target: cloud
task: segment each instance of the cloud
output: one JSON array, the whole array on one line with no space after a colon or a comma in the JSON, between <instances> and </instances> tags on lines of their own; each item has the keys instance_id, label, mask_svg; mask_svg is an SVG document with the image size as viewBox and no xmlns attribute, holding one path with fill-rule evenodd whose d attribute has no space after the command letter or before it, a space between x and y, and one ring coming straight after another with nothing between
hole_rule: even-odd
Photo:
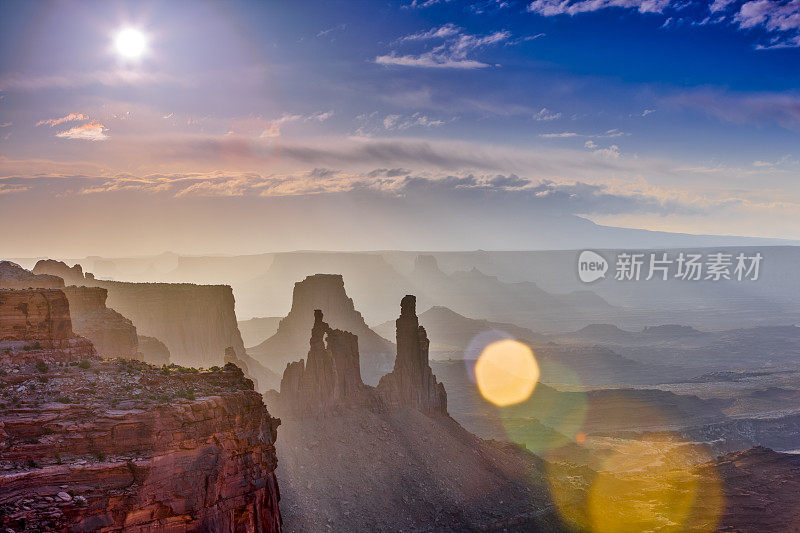
<instances>
[{"instance_id":1,"label":"cloud","mask_svg":"<svg viewBox=\"0 0 800 533\"><path fill-rule=\"evenodd\" d=\"M427 116L420 113L415 113L409 117L404 117L396 114L388 115L383 119L382 123L385 129L390 130L405 130L415 126L426 127L434 127L444 125L444 120L432 119Z\"/></svg>"},{"instance_id":2,"label":"cloud","mask_svg":"<svg viewBox=\"0 0 800 533\"><path fill-rule=\"evenodd\" d=\"M455 36L461 34L461 28L451 23L447 23L440 27L436 28L431 28L430 30L404 36L397 40L400 42L409 41L419 41L435 39L441 39Z\"/></svg>"},{"instance_id":3,"label":"cloud","mask_svg":"<svg viewBox=\"0 0 800 533\"><path fill-rule=\"evenodd\" d=\"M482 48L508 41L511 36L510 32L503 30L482 36L465 33L462 29L450 23L430 30L405 36L398 39L397 43L408 43L434 41L441 40L443 42L424 52L403 54L395 50L385 55L380 55L375 58L374 62L378 64L411 67L460 69L476 69L489 67L489 64L467 57L470 53Z\"/></svg>"},{"instance_id":4,"label":"cloud","mask_svg":"<svg viewBox=\"0 0 800 533\"><path fill-rule=\"evenodd\" d=\"M439 4L447 3L453 0L412 0L411 4L406 4L401 7L408 9L418 9L430 7Z\"/></svg>"},{"instance_id":5,"label":"cloud","mask_svg":"<svg viewBox=\"0 0 800 533\"><path fill-rule=\"evenodd\" d=\"M69 139L99 141L103 141L109 138L107 134L107 127L97 121L93 121L82 125L74 127L56 134L56 137Z\"/></svg>"},{"instance_id":6,"label":"cloud","mask_svg":"<svg viewBox=\"0 0 800 533\"><path fill-rule=\"evenodd\" d=\"M642 111L641 116L644 117L645 117L655 112L655 109L646 109Z\"/></svg>"},{"instance_id":7,"label":"cloud","mask_svg":"<svg viewBox=\"0 0 800 533\"><path fill-rule=\"evenodd\" d=\"M14 124L11 122L3 122L5 123L0 123L0 128L4 128L12 126Z\"/></svg>"},{"instance_id":8,"label":"cloud","mask_svg":"<svg viewBox=\"0 0 800 533\"><path fill-rule=\"evenodd\" d=\"M88 72L72 72L42 76L38 76L21 73L11 73L0 77L0 91L28 91L55 88L79 88L96 85L110 86L114 87L130 85L137 86L166 83L178 83L179 79L170 74L137 70L121 70L115 70Z\"/></svg>"},{"instance_id":9,"label":"cloud","mask_svg":"<svg viewBox=\"0 0 800 533\"><path fill-rule=\"evenodd\" d=\"M299 122L324 122L334 115L333 110L325 112L319 112L308 115L296 114L285 114L279 118L269 121L265 130L260 135L261 138L275 138L281 136L281 128L288 123Z\"/></svg>"},{"instance_id":10,"label":"cloud","mask_svg":"<svg viewBox=\"0 0 800 533\"><path fill-rule=\"evenodd\" d=\"M610 147L603 149L594 150L593 153L600 156L607 158L614 159L618 159L620 156L619 147L616 145L611 145Z\"/></svg>"},{"instance_id":11,"label":"cloud","mask_svg":"<svg viewBox=\"0 0 800 533\"><path fill-rule=\"evenodd\" d=\"M575 137L579 134L572 132L561 132L559 133L550 133L540 134L539 136L543 138L566 138Z\"/></svg>"},{"instance_id":12,"label":"cloud","mask_svg":"<svg viewBox=\"0 0 800 533\"><path fill-rule=\"evenodd\" d=\"M589 149L593 149L597 148L598 145L593 141L591 140L589 140L584 143L584 146Z\"/></svg>"},{"instance_id":13,"label":"cloud","mask_svg":"<svg viewBox=\"0 0 800 533\"><path fill-rule=\"evenodd\" d=\"M528 5L528 11L545 16L551 16L567 14L571 15L611 8L633 9L641 13L662 13L670 4L670 0L580 0L576 1L566 0L535 0Z\"/></svg>"},{"instance_id":14,"label":"cloud","mask_svg":"<svg viewBox=\"0 0 800 533\"><path fill-rule=\"evenodd\" d=\"M697 212L697 207L683 203L668 195L664 196L639 190L618 190L603 184L592 184L579 181L561 182L545 179L536 181L513 174L444 173L433 175L415 175L410 171L395 172L379 169L365 173L356 173L319 168L310 171L264 175L252 172L236 174L227 172L158 174L139 176L123 174L111 178L62 176L27 178L0 178L0 194L43 192L50 194L57 188L59 197L132 194L160 195L175 198L209 197L216 198L246 197L255 198L331 195L355 195L406 201L420 200L465 205L490 203L514 208L552 210L560 213L593 214Z\"/></svg>"},{"instance_id":15,"label":"cloud","mask_svg":"<svg viewBox=\"0 0 800 533\"><path fill-rule=\"evenodd\" d=\"M88 115L81 113L72 113L59 118L54 118L40 121L36 123L36 126L47 125L54 127L63 123L71 122L76 121L82 121L89 120L90 117Z\"/></svg>"},{"instance_id":16,"label":"cloud","mask_svg":"<svg viewBox=\"0 0 800 533\"><path fill-rule=\"evenodd\" d=\"M786 128L793 129L800 127L800 93L794 92L778 92L736 93L713 89L701 89L703 90L688 91L665 99L666 103L680 107L700 109L711 115L728 122L760 124L769 123L776 123Z\"/></svg>"},{"instance_id":17,"label":"cloud","mask_svg":"<svg viewBox=\"0 0 800 533\"><path fill-rule=\"evenodd\" d=\"M342 31L346 29L346 24L339 24L339 25L323 30L322 30L316 34L316 37L319 38L329 35L336 31Z\"/></svg>"},{"instance_id":18,"label":"cloud","mask_svg":"<svg viewBox=\"0 0 800 533\"><path fill-rule=\"evenodd\" d=\"M561 113L551 111L546 108L542 108L539 112L534 115L535 120L540 121L550 121L558 119L562 116Z\"/></svg>"}]
</instances>

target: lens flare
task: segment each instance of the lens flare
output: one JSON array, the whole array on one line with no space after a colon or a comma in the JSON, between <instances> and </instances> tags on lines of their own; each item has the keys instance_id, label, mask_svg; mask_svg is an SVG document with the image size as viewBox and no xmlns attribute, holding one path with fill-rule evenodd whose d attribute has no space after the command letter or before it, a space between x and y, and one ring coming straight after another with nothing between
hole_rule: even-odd
<instances>
[{"instance_id":1,"label":"lens flare","mask_svg":"<svg viewBox=\"0 0 800 533\"><path fill-rule=\"evenodd\" d=\"M565 462L552 462L546 468L550 494L564 521L578 529L598 533L651 531L668 532L692 531L709 533L715 531L725 504L721 481L716 471L708 462L713 458L703 445L684 441L674 435L663 433L651 433L644 436L628 438L601 436L585 436L582 444L592 452L592 459L587 466L578 466ZM669 418L651 406L628 401L626 409L642 411L659 424L669 423Z\"/></svg>"},{"instance_id":2,"label":"lens flare","mask_svg":"<svg viewBox=\"0 0 800 533\"><path fill-rule=\"evenodd\" d=\"M490 343L483 351L475 365L475 377L479 391L486 400L498 406L503 407L520 403L528 399L536 386L540 373L539 368L532 350L526 344L510 339Z\"/></svg>"}]
</instances>

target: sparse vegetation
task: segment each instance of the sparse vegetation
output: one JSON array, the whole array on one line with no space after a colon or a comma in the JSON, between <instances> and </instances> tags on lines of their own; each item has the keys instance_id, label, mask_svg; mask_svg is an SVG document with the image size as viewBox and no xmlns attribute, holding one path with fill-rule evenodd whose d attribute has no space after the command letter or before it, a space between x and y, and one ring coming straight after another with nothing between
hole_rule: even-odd
<instances>
[{"instance_id":1,"label":"sparse vegetation","mask_svg":"<svg viewBox=\"0 0 800 533\"><path fill-rule=\"evenodd\" d=\"M78 365L78 366L83 369L89 369L91 366L91 364L89 360L85 359L79 362Z\"/></svg>"},{"instance_id":2,"label":"sparse vegetation","mask_svg":"<svg viewBox=\"0 0 800 533\"><path fill-rule=\"evenodd\" d=\"M68 404L72 403L69 397L63 395L58 397L54 400L58 403Z\"/></svg>"},{"instance_id":3,"label":"sparse vegetation","mask_svg":"<svg viewBox=\"0 0 800 533\"><path fill-rule=\"evenodd\" d=\"M40 360L36 362L35 367L38 372L43 374L48 372L49 368L47 364L44 361Z\"/></svg>"}]
</instances>

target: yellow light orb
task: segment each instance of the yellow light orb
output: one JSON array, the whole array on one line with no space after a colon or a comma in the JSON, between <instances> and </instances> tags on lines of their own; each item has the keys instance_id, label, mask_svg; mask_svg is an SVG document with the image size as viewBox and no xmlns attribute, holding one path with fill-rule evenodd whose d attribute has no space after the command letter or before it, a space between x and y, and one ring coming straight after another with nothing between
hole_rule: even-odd
<instances>
[{"instance_id":1,"label":"yellow light orb","mask_svg":"<svg viewBox=\"0 0 800 533\"><path fill-rule=\"evenodd\" d=\"M475 377L479 391L486 400L498 406L503 407L520 403L528 399L536 386L540 375L540 371L533 352L526 344L510 339L506 339L491 343L483 350L475 365Z\"/></svg>"},{"instance_id":2,"label":"yellow light orb","mask_svg":"<svg viewBox=\"0 0 800 533\"><path fill-rule=\"evenodd\" d=\"M133 28L127 28L120 31L117 35L115 41L117 52L125 58L134 59L139 57L144 53L146 46L146 40L143 33Z\"/></svg>"}]
</instances>

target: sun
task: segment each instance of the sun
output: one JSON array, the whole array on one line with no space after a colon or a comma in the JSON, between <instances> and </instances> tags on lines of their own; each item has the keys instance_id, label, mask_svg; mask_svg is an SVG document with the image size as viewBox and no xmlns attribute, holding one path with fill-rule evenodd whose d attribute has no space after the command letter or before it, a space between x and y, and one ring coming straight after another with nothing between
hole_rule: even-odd
<instances>
[{"instance_id":1,"label":"sun","mask_svg":"<svg viewBox=\"0 0 800 533\"><path fill-rule=\"evenodd\" d=\"M144 35L141 31L131 28L127 28L120 31L115 38L115 45L118 53L125 58L134 59L141 57L145 50L146 46L146 39Z\"/></svg>"}]
</instances>

